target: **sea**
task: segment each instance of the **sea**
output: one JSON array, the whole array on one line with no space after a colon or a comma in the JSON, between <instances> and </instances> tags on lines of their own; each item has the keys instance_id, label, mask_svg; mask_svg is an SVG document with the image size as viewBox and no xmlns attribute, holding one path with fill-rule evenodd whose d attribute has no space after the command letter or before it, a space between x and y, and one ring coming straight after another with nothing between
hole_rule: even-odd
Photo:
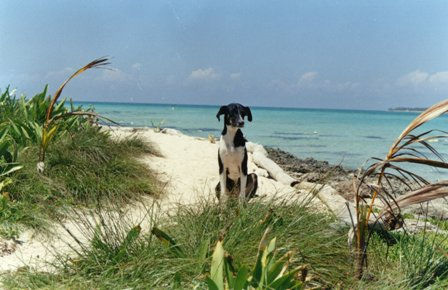
<instances>
[{"instance_id":1,"label":"sea","mask_svg":"<svg viewBox=\"0 0 448 290\"><path fill-rule=\"evenodd\" d=\"M318 160L327 161L333 165L341 165L348 169L356 169L365 165L367 160L372 157L383 158L394 141L404 129L419 113L413 112L319 109L291 108L251 107L253 122L245 122L244 135L248 140L265 146L278 148L291 153L300 158L314 158ZM123 126L140 127L165 127L177 129L188 135L204 137L211 135L219 137L223 127L223 121L219 122L216 117L219 106L162 104L124 103L90 102L79 102L84 108L92 106L96 112L114 121ZM448 170L437 170L416 166L411 167L431 180L448 179ZM438 129L448 131L448 116L442 116L419 128L418 133L430 129ZM448 160L448 140L441 138L430 143Z\"/></svg>"}]
</instances>

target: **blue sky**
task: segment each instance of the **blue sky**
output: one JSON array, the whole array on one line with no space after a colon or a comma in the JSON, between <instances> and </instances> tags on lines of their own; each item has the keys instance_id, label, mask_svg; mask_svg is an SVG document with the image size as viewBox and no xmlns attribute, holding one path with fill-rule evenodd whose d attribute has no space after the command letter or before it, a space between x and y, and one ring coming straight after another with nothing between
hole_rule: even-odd
<instances>
[{"instance_id":1,"label":"blue sky","mask_svg":"<svg viewBox=\"0 0 448 290\"><path fill-rule=\"evenodd\" d=\"M382 109L397 106L427 106L448 97L448 1L297 1L53 1L25 1L1 0L0 8L0 87L11 86L28 95L38 93L48 82L51 93L75 69L100 56L110 56L114 70L99 70L87 72L68 86L64 95L80 101L146 102L200 104L221 104L235 101L250 105L331 108Z\"/></svg>"}]
</instances>

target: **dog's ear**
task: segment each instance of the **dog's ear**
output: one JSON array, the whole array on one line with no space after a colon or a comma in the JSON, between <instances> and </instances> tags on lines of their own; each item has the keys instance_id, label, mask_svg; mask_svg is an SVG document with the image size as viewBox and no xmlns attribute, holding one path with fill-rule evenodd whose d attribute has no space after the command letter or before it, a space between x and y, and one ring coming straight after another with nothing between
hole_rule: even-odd
<instances>
[{"instance_id":1,"label":"dog's ear","mask_svg":"<svg viewBox=\"0 0 448 290\"><path fill-rule=\"evenodd\" d=\"M228 107L226 106L221 106L216 116L219 122L220 120L220 115L227 114L228 114Z\"/></svg>"},{"instance_id":2,"label":"dog's ear","mask_svg":"<svg viewBox=\"0 0 448 290\"><path fill-rule=\"evenodd\" d=\"M252 120L252 116L250 108L248 107L243 106L243 117L246 116L248 117L248 121L251 122Z\"/></svg>"}]
</instances>

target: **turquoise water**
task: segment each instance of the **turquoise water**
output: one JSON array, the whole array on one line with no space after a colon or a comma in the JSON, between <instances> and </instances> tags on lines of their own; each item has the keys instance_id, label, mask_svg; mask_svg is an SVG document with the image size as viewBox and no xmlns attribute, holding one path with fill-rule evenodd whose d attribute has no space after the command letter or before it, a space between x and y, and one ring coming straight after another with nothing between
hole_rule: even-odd
<instances>
[{"instance_id":1,"label":"turquoise water","mask_svg":"<svg viewBox=\"0 0 448 290\"><path fill-rule=\"evenodd\" d=\"M370 157L384 157L392 143L401 132L418 114L409 112L397 112L375 111L278 108L252 107L253 123L246 122L244 133L248 140L268 146L277 147L294 154L301 158L312 157L321 160L326 160L332 164L340 164L349 168L358 168ZM136 127L149 126L163 122L162 127L174 128L190 135L206 137L210 134L219 136L223 126L215 117L218 107L212 106L179 105L140 104L104 103L91 103L97 112L123 125ZM444 116L433 121L421 129L436 128L448 131L447 117ZM448 143L441 139L437 144L433 143L444 156L448 154ZM447 174L441 172L435 173L427 172L442 177ZM88 103L78 103L84 106Z\"/></svg>"}]
</instances>

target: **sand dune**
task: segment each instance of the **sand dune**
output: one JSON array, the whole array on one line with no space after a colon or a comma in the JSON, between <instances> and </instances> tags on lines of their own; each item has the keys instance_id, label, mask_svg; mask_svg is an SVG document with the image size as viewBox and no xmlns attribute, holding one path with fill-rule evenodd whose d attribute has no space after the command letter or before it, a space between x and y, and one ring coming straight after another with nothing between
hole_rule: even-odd
<instances>
[{"instance_id":1,"label":"sand dune","mask_svg":"<svg viewBox=\"0 0 448 290\"><path fill-rule=\"evenodd\" d=\"M159 199L161 212L166 212L178 204L188 205L205 198L215 200L214 188L219 180L218 171L217 155L218 145L212 143L207 139L188 136L181 134L174 130L170 130L166 133L157 133L150 129L113 128L111 133L114 138L127 138L132 135L136 134L140 136L146 141L151 143L161 153L161 157L149 155L143 157L141 161L154 171L159 179L164 185L163 195ZM43 269L46 261L50 260L54 257L53 250L56 249L60 252L71 252L69 245L77 247L71 241L68 246L67 241L72 240L61 225L55 225L53 237L46 237L30 230L23 232L15 243L11 242L3 242L5 247L9 247L12 251L5 251L0 258L0 272L17 269L28 264ZM267 177L259 176L259 185L258 196L272 196L297 197L297 190ZM68 222L63 225L82 240L80 225L73 222ZM262 172L252 161L250 153L248 166L249 172ZM144 214L142 207L134 207L131 212L137 219ZM320 205L316 198L314 204Z\"/></svg>"}]
</instances>

